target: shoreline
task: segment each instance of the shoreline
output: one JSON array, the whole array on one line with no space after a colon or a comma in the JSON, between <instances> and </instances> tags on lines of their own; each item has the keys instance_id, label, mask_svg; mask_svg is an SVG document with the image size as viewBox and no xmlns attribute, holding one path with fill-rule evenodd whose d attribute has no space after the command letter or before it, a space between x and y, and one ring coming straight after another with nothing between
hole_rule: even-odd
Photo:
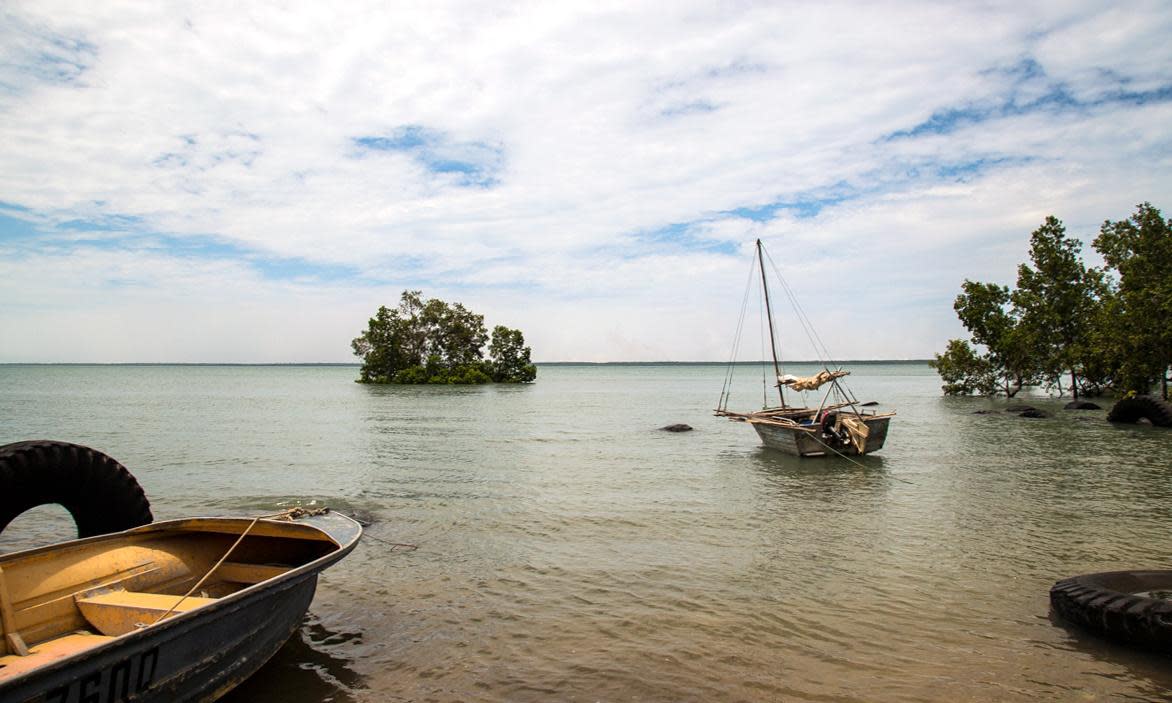
<instances>
[{"instance_id":1,"label":"shoreline","mask_svg":"<svg viewBox=\"0 0 1172 703\"><path fill-rule=\"evenodd\" d=\"M0 362L0 367L25 367L29 366L44 367L321 367L360 368L361 364L357 362ZM687 366L729 366L728 361L607 361L603 362L581 361L543 361L533 363L538 366ZM927 364L931 359L896 359L892 360L874 359L869 360L855 359L836 361L837 365L860 365ZM786 360L785 365L821 365L823 361L815 360ZM734 361L735 366L757 366L767 361Z\"/></svg>"}]
</instances>

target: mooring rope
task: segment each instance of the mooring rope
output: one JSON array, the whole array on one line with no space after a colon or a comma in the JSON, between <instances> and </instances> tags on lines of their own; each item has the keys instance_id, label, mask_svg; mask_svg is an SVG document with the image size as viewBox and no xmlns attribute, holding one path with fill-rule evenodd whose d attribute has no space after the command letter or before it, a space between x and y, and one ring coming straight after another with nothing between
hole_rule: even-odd
<instances>
[{"instance_id":1,"label":"mooring rope","mask_svg":"<svg viewBox=\"0 0 1172 703\"><path fill-rule=\"evenodd\" d=\"M183 602L194 594L228 558L261 519L285 521L291 521L307 517L313 517L327 514L331 511L329 507L313 508L308 508L297 506L277 513L257 516L253 518L249 524L219 560L169 609L151 624L156 624L172 614ZM364 537L392 546L392 551L413 551L418 548L416 544L394 543L369 535ZM139 624L144 628L147 624Z\"/></svg>"},{"instance_id":2,"label":"mooring rope","mask_svg":"<svg viewBox=\"0 0 1172 703\"><path fill-rule=\"evenodd\" d=\"M151 624L156 624L170 615L188 598L205 583L208 578L222 565L234 550L243 540L259 520L267 516L258 516L253 518L249 525L221 558L204 575L197 583L163 614Z\"/></svg>"},{"instance_id":3,"label":"mooring rope","mask_svg":"<svg viewBox=\"0 0 1172 703\"><path fill-rule=\"evenodd\" d=\"M858 467L866 470L868 467L860 462L855 460L849 456L838 451L833 447L822 441L820 437L815 434L813 439L830 451L842 458L854 464ZM915 485L913 482L894 476L889 475L889 478L911 485Z\"/></svg>"}]
</instances>

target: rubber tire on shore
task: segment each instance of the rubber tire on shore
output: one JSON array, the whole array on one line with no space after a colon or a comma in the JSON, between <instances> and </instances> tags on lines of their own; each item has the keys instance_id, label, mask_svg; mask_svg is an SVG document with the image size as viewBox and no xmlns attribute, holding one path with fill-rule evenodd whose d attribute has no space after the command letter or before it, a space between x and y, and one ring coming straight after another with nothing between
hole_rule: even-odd
<instances>
[{"instance_id":1,"label":"rubber tire on shore","mask_svg":"<svg viewBox=\"0 0 1172 703\"><path fill-rule=\"evenodd\" d=\"M1108 414L1107 420L1114 423L1135 423L1142 418L1148 419L1152 425L1162 427L1172 427L1172 404L1154 396L1143 395L1125 398L1118 401Z\"/></svg>"},{"instance_id":2,"label":"rubber tire on shore","mask_svg":"<svg viewBox=\"0 0 1172 703\"><path fill-rule=\"evenodd\" d=\"M1172 601L1144 596L1136 594L1159 590L1172 590L1172 571L1127 571L1099 573L1076 576L1055 583L1050 592L1050 600L1054 611L1067 621L1124 643L1168 650L1172 645Z\"/></svg>"},{"instance_id":3,"label":"rubber tire on shore","mask_svg":"<svg viewBox=\"0 0 1172 703\"><path fill-rule=\"evenodd\" d=\"M130 472L117 461L94 449L70 443L45 440L34 440L0 446L0 532L14 519L28 509L47 504L60 504L71 514L77 527L79 538L121 531L153 522L149 503L142 488Z\"/></svg>"}]
</instances>

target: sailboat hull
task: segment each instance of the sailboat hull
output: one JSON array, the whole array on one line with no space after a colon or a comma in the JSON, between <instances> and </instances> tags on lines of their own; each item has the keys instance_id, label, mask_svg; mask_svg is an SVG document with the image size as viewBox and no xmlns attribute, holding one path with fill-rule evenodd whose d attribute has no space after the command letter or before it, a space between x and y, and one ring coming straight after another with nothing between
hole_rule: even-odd
<instances>
[{"instance_id":1,"label":"sailboat hull","mask_svg":"<svg viewBox=\"0 0 1172 703\"><path fill-rule=\"evenodd\" d=\"M852 455L867 454L877 451L884 446L891 415L878 415L863 417L869 431L863 452L859 452L857 448L849 442L839 441L835 438L827 439L816 426L793 425L752 419L746 420L752 425L765 446L791 455L805 457L832 454Z\"/></svg>"}]
</instances>

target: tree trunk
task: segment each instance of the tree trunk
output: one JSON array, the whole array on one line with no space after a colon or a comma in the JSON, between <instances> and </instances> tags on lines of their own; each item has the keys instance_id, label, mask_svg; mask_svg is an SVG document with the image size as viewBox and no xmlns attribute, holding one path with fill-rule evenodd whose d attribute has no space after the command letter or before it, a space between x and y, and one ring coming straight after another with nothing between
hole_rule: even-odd
<instances>
[{"instance_id":1,"label":"tree trunk","mask_svg":"<svg viewBox=\"0 0 1172 703\"><path fill-rule=\"evenodd\" d=\"M1077 401L1079 397L1079 392L1074 369L1072 368L1070 373L1071 377L1071 387L1072 391L1073 399Z\"/></svg>"}]
</instances>

